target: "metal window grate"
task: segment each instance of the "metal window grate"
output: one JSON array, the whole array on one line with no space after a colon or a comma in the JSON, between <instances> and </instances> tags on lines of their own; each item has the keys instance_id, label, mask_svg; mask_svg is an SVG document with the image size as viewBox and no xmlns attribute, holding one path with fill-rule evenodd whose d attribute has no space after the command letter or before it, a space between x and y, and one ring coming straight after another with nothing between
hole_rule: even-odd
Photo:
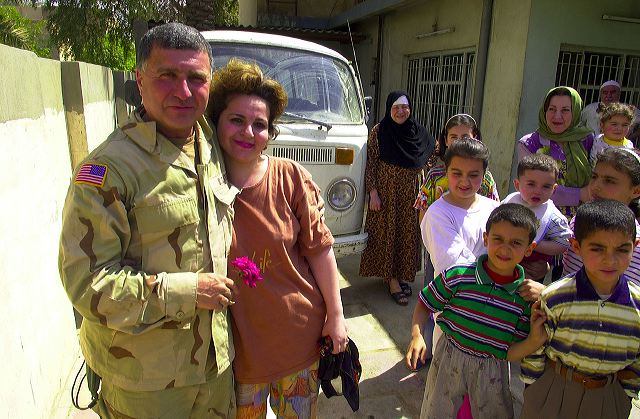
<instances>
[{"instance_id":1,"label":"metal window grate","mask_svg":"<svg viewBox=\"0 0 640 419\"><path fill-rule=\"evenodd\" d=\"M407 90L413 101L413 116L426 127L432 135L437 136L447 119L453 115L462 112L472 114L473 93L474 89L475 52L471 51L452 53L431 54L409 57L408 64Z\"/></svg>"},{"instance_id":2,"label":"metal window grate","mask_svg":"<svg viewBox=\"0 0 640 419\"><path fill-rule=\"evenodd\" d=\"M275 157L278 157L290 159L302 164L335 164L335 147L321 147L295 146L273 146L267 148L267 153Z\"/></svg>"},{"instance_id":3,"label":"metal window grate","mask_svg":"<svg viewBox=\"0 0 640 419\"><path fill-rule=\"evenodd\" d=\"M616 80L622 84L621 101L628 104L640 105L640 52L636 51L631 52L619 51L594 51L586 48L563 46L559 54L556 75L556 85L564 85L573 87L580 93L585 105L599 100L599 89L601 84L608 80Z\"/></svg>"}]
</instances>

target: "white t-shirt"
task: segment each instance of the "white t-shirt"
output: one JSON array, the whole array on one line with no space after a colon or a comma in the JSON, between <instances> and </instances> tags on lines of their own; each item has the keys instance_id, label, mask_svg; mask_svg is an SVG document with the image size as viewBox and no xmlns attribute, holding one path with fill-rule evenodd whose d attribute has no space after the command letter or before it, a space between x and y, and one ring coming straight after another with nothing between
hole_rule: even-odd
<instances>
[{"instance_id":1,"label":"white t-shirt","mask_svg":"<svg viewBox=\"0 0 640 419\"><path fill-rule=\"evenodd\" d=\"M444 198L448 193L447 192L429 207L421 223L421 231L423 242L429 254L434 267L434 275L438 275L445 269L456 264L474 262L478 256L486 253L483 241L483 235L489 215L500 203L483 196L477 195L478 200L473 207L467 210L448 203Z\"/></svg>"},{"instance_id":2,"label":"white t-shirt","mask_svg":"<svg viewBox=\"0 0 640 419\"><path fill-rule=\"evenodd\" d=\"M598 154L606 149L617 146L609 144L604 140L604 135L600 133L595 139L592 148L590 152L590 161L592 165L595 164L596 159ZM620 147L626 148L633 149L633 143L626 138Z\"/></svg>"},{"instance_id":3,"label":"white t-shirt","mask_svg":"<svg viewBox=\"0 0 640 419\"><path fill-rule=\"evenodd\" d=\"M536 207L530 207L528 203L522 199L520 192L514 192L505 198L501 203L515 203L525 206L533 211L540 223L537 232L535 240L537 244L544 240L550 240L569 248L569 240L572 236L572 231L569 227L566 217L562 214L550 199L546 202Z\"/></svg>"}]
</instances>

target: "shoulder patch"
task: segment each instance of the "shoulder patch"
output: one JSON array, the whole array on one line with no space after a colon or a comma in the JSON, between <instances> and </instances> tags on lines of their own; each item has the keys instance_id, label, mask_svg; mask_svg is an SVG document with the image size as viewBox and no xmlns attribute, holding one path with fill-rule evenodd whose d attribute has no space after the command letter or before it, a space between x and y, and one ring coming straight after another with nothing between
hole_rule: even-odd
<instances>
[{"instance_id":1,"label":"shoulder patch","mask_svg":"<svg viewBox=\"0 0 640 419\"><path fill-rule=\"evenodd\" d=\"M74 181L75 184L85 184L102 187L104 183L108 169L106 165L86 163L82 165L77 174Z\"/></svg>"}]
</instances>

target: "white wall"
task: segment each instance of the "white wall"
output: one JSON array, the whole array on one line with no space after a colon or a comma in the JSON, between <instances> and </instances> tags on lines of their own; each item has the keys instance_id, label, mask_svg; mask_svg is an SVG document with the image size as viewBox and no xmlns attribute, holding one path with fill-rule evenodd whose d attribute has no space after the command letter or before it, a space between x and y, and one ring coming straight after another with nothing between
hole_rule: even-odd
<instances>
[{"instance_id":1,"label":"white wall","mask_svg":"<svg viewBox=\"0 0 640 419\"><path fill-rule=\"evenodd\" d=\"M62 99L59 62L37 58L34 54L0 45L0 65L3 69L3 87L0 94L0 136L4 149L0 156L0 165L3 169L0 185L0 196L2 220L0 227L0 311L0 331L3 336L3 378L0 382L0 416L8 418L47 418L55 416L56 405L79 352L72 308L62 288L57 269L57 251L63 202L70 175L70 161Z\"/></svg>"}]
</instances>

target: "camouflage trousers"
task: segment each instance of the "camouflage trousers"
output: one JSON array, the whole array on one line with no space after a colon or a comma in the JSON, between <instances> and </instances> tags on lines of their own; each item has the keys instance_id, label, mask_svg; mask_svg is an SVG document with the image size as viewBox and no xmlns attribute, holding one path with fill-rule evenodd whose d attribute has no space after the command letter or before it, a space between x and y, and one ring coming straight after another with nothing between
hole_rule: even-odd
<instances>
[{"instance_id":1,"label":"camouflage trousers","mask_svg":"<svg viewBox=\"0 0 640 419\"><path fill-rule=\"evenodd\" d=\"M490 358L483 358L470 355L459 350L444 336L437 343L429 369L420 417L431 419L455 418L466 394L469 394L472 413L474 419L512 419L514 415L509 383L508 362Z\"/></svg>"},{"instance_id":2,"label":"camouflage trousers","mask_svg":"<svg viewBox=\"0 0 640 419\"><path fill-rule=\"evenodd\" d=\"M236 410L232 367L228 368L217 377L217 370L214 366L203 384L155 391L130 391L119 388L103 381L99 401L93 409L104 419L138 419L143 418L164 419L235 418Z\"/></svg>"}]
</instances>

